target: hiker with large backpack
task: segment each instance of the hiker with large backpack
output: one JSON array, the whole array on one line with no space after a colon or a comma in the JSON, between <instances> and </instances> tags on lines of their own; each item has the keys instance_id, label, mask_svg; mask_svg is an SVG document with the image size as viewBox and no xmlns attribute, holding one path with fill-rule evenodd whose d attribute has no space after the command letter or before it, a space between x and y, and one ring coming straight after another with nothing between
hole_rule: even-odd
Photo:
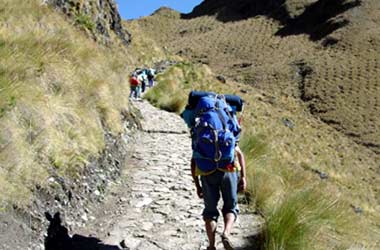
<instances>
[{"instance_id":1,"label":"hiker with large backpack","mask_svg":"<svg viewBox=\"0 0 380 250\"><path fill-rule=\"evenodd\" d=\"M198 196L204 199L204 204L203 217L209 242L208 250L215 250L215 237L219 212L217 206L221 193L223 201L223 206L222 211L224 222L224 229L221 236L224 247L228 250L233 249L230 237L231 230L236 219L239 211L237 204L237 194L238 190L244 191L246 188L245 165L244 155L237 145L241 133L241 129L236 117L236 112L242 111L243 106L243 102L240 97L231 95L220 95L210 92L204 92L192 91L189 96L189 102L185 110L181 115L191 130L192 144L193 153L191 161L191 171Z\"/></svg>"}]
</instances>

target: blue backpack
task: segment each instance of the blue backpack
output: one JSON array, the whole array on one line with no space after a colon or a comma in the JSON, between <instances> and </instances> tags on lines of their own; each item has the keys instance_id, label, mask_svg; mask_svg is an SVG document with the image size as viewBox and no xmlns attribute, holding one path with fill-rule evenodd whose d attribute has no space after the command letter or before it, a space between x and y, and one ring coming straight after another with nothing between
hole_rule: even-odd
<instances>
[{"instance_id":1,"label":"blue backpack","mask_svg":"<svg viewBox=\"0 0 380 250\"><path fill-rule=\"evenodd\" d=\"M198 98L196 106L191 108L188 107L181 115L191 129L192 140L193 158L201 171L208 172L212 171L218 168L224 168L231 164L234 160L234 150L240 135L241 129L236 118L236 112L228 103L224 95L218 95L211 93ZM189 102L192 97L191 93L190 95Z\"/></svg>"}]
</instances>

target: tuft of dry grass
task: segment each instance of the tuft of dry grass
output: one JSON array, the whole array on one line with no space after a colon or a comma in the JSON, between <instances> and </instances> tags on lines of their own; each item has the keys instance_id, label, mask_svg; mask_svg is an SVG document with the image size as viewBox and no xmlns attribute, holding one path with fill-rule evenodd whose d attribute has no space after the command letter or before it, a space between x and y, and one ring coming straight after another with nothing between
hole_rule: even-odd
<instances>
[{"instance_id":1,"label":"tuft of dry grass","mask_svg":"<svg viewBox=\"0 0 380 250\"><path fill-rule=\"evenodd\" d=\"M265 249L271 249L275 250L282 249L309 249L318 245L318 239L314 238L321 230L324 226L333 227L339 224L339 220L342 218L336 200L331 201L322 195L318 189L314 188L310 188L290 193L269 212L265 214L266 220L265 232L266 236Z\"/></svg>"}]
</instances>

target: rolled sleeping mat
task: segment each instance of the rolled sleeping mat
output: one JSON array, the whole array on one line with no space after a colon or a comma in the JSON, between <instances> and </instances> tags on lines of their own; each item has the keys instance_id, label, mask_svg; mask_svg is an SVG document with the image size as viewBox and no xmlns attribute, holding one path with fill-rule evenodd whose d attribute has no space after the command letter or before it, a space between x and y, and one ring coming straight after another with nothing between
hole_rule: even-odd
<instances>
[{"instance_id":1,"label":"rolled sleeping mat","mask_svg":"<svg viewBox=\"0 0 380 250\"><path fill-rule=\"evenodd\" d=\"M244 100L240 97L236 95L233 95L227 94L225 95L226 101L236 112L241 112L243 110Z\"/></svg>"},{"instance_id":2,"label":"rolled sleeping mat","mask_svg":"<svg viewBox=\"0 0 380 250\"><path fill-rule=\"evenodd\" d=\"M188 105L187 109L195 109L196 106L199 101L199 99L205 96L216 96L216 93L212 92L200 91L191 91L189 94ZM244 100L240 97L236 95L226 94L225 97L226 101L232 108L235 112L240 112L243 110Z\"/></svg>"},{"instance_id":3,"label":"rolled sleeping mat","mask_svg":"<svg viewBox=\"0 0 380 250\"><path fill-rule=\"evenodd\" d=\"M199 99L205 96L216 96L216 94L212 92L198 91L191 91L189 94L188 104L188 108L191 109L195 109L199 101Z\"/></svg>"}]
</instances>

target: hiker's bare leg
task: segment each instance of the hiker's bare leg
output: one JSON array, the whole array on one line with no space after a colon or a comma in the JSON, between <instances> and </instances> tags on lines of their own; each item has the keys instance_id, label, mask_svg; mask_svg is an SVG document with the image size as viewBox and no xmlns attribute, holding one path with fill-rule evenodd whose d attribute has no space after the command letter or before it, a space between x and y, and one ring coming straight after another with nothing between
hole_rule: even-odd
<instances>
[{"instance_id":1,"label":"hiker's bare leg","mask_svg":"<svg viewBox=\"0 0 380 250\"><path fill-rule=\"evenodd\" d=\"M214 220L208 219L205 220L205 225L210 247L214 247L215 245L215 236L217 225L217 224Z\"/></svg>"},{"instance_id":2,"label":"hiker's bare leg","mask_svg":"<svg viewBox=\"0 0 380 250\"><path fill-rule=\"evenodd\" d=\"M223 235L229 236L231 232L235 219L235 214L233 213L228 213L223 216L224 218L224 228Z\"/></svg>"}]
</instances>

